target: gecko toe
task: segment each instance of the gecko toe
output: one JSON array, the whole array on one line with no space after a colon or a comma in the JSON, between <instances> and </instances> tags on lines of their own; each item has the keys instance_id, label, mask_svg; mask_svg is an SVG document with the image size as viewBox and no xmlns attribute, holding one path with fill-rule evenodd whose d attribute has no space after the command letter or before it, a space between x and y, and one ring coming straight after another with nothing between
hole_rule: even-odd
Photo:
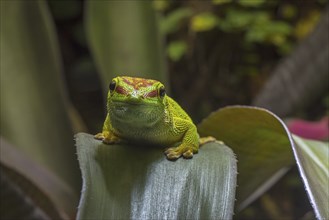
<instances>
[{"instance_id":1,"label":"gecko toe","mask_svg":"<svg viewBox=\"0 0 329 220\"><path fill-rule=\"evenodd\" d=\"M164 152L164 153L166 156L168 160L177 160L180 156L181 158L181 153L178 151L176 147L170 147L172 148L167 148Z\"/></svg>"},{"instance_id":2,"label":"gecko toe","mask_svg":"<svg viewBox=\"0 0 329 220\"><path fill-rule=\"evenodd\" d=\"M187 150L187 151L183 153L183 157L186 159L190 159L193 158L193 151L191 150Z\"/></svg>"},{"instance_id":3,"label":"gecko toe","mask_svg":"<svg viewBox=\"0 0 329 220\"><path fill-rule=\"evenodd\" d=\"M101 140L105 139L104 138L104 135L101 133L97 133L99 134L94 135L94 139Z\"/></svg>"},{"instance_id":4,"label":"gecko toe","mask_svg":"<svg viewBox=\"0 0 329 220\"><path fill-rule=\"evenodd\" d=\"M172 153L166 154L166 156L168 160L172 160L173 161L178 159L178 157L179 159L181 155L174 152L170 152Z\"/></svg>"}]
</instances>

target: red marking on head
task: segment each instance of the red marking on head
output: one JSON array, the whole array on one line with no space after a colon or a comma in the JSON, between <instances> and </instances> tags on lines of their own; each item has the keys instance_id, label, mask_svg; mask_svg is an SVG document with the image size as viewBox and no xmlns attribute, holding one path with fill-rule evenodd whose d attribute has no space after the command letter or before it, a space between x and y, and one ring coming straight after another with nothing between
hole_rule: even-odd
<instances>
[{"instance_id":1,"label":"red marking on head","mask_svg":"<svg viewBox=\"0 0 329 220\"><path fill-rule=\"evenodd\" d=\"M155 80L139 78L127 77L123 77L123 81L127 84L132 86L135 90L137 90L142 87L146 87L151 86L158 81Z\"/></svg>"},{"instance_id":2,"label":"red marking on head","mask_svg":"<svg viewBox=\"0 0 329 220\"><path fill-rule=\"evenodd\" d=\"M120 94L126 95L129 93L121 86L117 86L115 90L117 91L115 92L118 92Z\"/></svg>"},{"instance_id":3,"label":"red marking on head","mask_svg":"<svg viewBox=\"0 0 329 220\"><path fill-rule=\"evenodd\" d=\"M145 95L144 97L157 97L158 93L158 91L156 90L154 90L146 94Z\"/></svg>"}]
</instances>

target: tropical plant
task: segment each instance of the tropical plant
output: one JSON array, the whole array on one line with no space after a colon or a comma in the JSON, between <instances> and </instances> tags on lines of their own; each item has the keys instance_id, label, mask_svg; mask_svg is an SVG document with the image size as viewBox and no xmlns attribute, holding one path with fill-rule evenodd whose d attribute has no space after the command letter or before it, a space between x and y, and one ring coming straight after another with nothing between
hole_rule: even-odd
<instances>
[{"instance_id":1,"label":"tropical plant","mask_svg":"<svg viewBox=\"0 0 329 220\"><path fill-rule=\"evenodd\" d=\"M80 133L76 135L76 155L73 140L73 132L82 131L85 125L70 101L62 75L63 71L58 41L53 20L45 1L1 1L1 146L0 169L1 202L0 219L70 219L75 218L82 219L155 218L191 218L230 219L237 215L270 188L296 164L317 219L329 219L328 205L329 190L329 150L328 143L303 139L290 133L284 123L279 117L265 109L243 106L231 106L214 111L197 126L201 136L213 135L219 142L206 144L192 160L167 161L162 154L162 149L144 146L124 145L107 146L93 139L90 134ZM135 72L135 76L155 78L169 84L163 57L163 38L179 31L180 23L186 21L195 34L206 33L216 28L223 32L242 33L246 42L271 44L280 51L285 51L293 33L291 26L268 15L261 7L265 0L252 4L248 1L241 0L232 8L229 0L214 0L212 4L226 8L221 16L206 10L196 14L192 7L185 7L168 14L159 27L155 23L157 16L150 3L142 1L122 2L85 1L87 41L98 69L104 94L106 90L106 82L117 73ZM178 63L188 52L190 45L184 39L168 42L168 55ZM69 16L79 10L72 0L64 15ZM159 9L171 4L165 1L155 1L153 5ZM79 162L83 182L81 188L79 171L76 156ZM77 211L77 195L81 190L80 203ZM48 3L54 9L55 0ZM200 84L207 84L207 76ZM102 118L100 108L97 120Z\"/></svg>"}]
</instances>

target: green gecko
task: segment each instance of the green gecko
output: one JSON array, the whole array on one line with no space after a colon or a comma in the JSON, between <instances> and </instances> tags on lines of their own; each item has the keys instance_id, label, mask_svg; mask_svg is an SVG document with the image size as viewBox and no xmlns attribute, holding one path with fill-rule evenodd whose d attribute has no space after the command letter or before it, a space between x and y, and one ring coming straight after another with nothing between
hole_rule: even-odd
<instances>
[{"instance_id":1,"label":"green gecko","mask_svg":"<svg viewBox=\"0 0 329 220\"><path fill-rule=\"evenodd\" d=\"M95 139L102 140L105 144L128 143L142 143L153 144L168 147L165 151L166 157L170 160L175 160L182 156L188 159L198 152L199 146L205 143L216 140L212 137L199 138L196 126L186 112L171 98L166 94L164 85L157 80L120 76L113 79L109 86L109 90L107 100L107 116L104 123L102 132L95 135Z\"/></svg>"}]
</instances>

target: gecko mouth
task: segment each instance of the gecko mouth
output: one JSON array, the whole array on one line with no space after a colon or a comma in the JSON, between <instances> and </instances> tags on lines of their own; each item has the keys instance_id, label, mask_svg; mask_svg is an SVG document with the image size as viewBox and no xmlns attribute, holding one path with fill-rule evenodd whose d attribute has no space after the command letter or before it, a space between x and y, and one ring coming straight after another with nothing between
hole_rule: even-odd
<instances>
[{"instance_id":1,"label":"gecko mouth","mask_svg":"<svg viewBox=\"0 0 329 220\"><path fill-rule=\"evenodd\" d=\"M112 102L108 107L108 111L110 114L111 120L115 120L123 122L132 124L149 125L156 123L161 117L161 112L164 112L163 108L161 108L161 106L137 102L139 103L116 102Z\"/></svg>"},{"instance_id":2,"label":"gecko mouth","mask_svg":"<svg viewBox=\"0 0 329 220\"><path fill-rule=\"evenodd\" d=\"M157 101L156 103L148 102L147 103L142 101L143 100L135 99L127 99L125 100L115 100L111 102L111 105L116 106L129 106L131 105L136 106L134 105L143 106L152 106L153 109L155 105L159 105L159 104Z\"/></svg>"}]
</instances>

